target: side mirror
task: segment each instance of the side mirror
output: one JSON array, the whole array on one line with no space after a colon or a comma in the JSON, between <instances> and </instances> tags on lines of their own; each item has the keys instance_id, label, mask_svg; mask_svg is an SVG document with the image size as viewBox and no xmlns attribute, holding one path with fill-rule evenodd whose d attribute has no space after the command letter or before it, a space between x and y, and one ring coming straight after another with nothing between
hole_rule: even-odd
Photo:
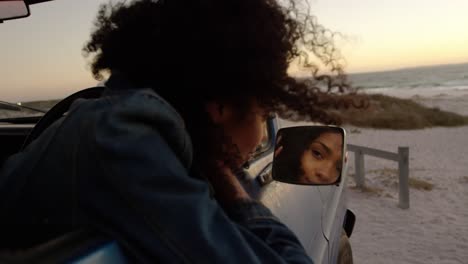
<instances>
[{"instance_id":1,"label":"side mirror","mask_svg":"<svg viewBox=\"0 0 468 264\"><path fill-rule=\"evenodd\" d=\"M346 134L344 128L333 126L300 126L280 129L277 133L272 172L274 180L287 183L303 185L331 185L339 183L344 169L345 161L346 145L345 138Z\"/></svg>"},{"instance_id":2,"label":"side mirror","mask_svg":"<svg viewBox=\"0 0 468 264\"><path fill-rule=\"evenodd\" d=\"M5 21L3 20L8 20L20 18L27 17L30 15L29 6L22 0L0 0L0 22Z\"/></svg>"}]
</instances>

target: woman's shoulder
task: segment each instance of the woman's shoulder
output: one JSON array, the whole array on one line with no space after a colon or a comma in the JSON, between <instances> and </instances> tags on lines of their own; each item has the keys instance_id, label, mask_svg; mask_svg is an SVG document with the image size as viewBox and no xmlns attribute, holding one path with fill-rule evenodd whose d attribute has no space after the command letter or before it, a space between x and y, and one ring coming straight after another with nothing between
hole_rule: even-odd
<instances>
[{"instance_id":1,"label":"woman's shoulder","mask_svg":"<svg viewBox=\"0 0 468 264\"><path fill-rule=\"evenodd\" d=\"M184 121L180 115L174 107L157 93L154 89L147 87L141 87L135 84L119 72L114 72L105 83L105 88L101 97L93 100L83 100L74 104L71 109L71 112L75 110L74 108L79 109L78 112L86 112L91 115L122 116L132 116L138 120L141 120L141 117L150 117L154 121L168 122L178 127L184 126Z\"/></svg>"},{"instance_id":2,"label":"woman's shoulder","mask_svg":"<svg viewBox=\"0 0 468 264\"><path fill-rule=\"evenodd\" d=\"M151 89L136 89L132 90L120 91L117 93L105 93L101 98L91 103L97 106L85 106L84 112L94 115L91 121L95 130L91 132L91 137L98 142L110 140L116 141L127 140L134 138L147 138L148 140L155 137L161 137L179 157L185 164L191 164L192 146L191 141L183 119L173 107L164 99Z\"/></svg>"},{"instance_id":3,"label":"woman's shoulder","mask_svg":"<svg viewBox=\"0 0 468 264\"><path fill-rule=\"evenodd\" d=\"M163 98L156 93L153 89L147 88L145 89L141 89L137 91L131 96L128 98L127 103L132 106L141 109L144 113L146 108L153 114L157 117L163 119L170 119L179 124L183 126L184 120L175 108L168 102Z\"/></svg>"},{"instance_id":4,"label":"woman's shoulder","mask_svg":"<svg viewBox=\"0 0 468 264\"><path fill-rule=\"evenodd\" d=\"M185 128L185 122L181 116L174 107L152 89L148 88L120 90L114 90L106 88L100 98L94 99L78 99L72 104L67 114L70 119L75 119L82 120L83 118L96 120L101 119L112 120L113 122L126 123L129 125L138 121L146 123L160 124L166 126L170 126L178 128Z\"/></svg>"}]
</instances>

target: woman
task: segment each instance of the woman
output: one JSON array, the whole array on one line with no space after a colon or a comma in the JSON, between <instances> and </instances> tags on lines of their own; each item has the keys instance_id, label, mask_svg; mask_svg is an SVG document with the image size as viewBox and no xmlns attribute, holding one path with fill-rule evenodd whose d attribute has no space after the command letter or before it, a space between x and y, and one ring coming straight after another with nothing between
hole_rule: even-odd
<instances>
[{"instance_id":1,"label":"woman","mask_svg":"<svg viewBox=\"0 0 468 264\"><path fill-rule=\"evenodd\" d=\"M340 178L343 159L343 134L339 128L329 127L295 127L291 128L287 128L287 131L283 130L278 133L278 140L275 152L274 169L274 178L277 180L291 183L308 185L311 184L331 184L336 182Z\"/></svg>"},{"instance_id":2,"label":"woman","mask_svg":"<svg viewBox=\"0 0 468 264\"><path fill-rule=\"evenodd\" d=\"M68 114L50 127L22 153L14 156L5 164L0 176L0 209L9 214L1 219L4 241L22 248L78 228L93 228L116 239L133 262L171 262L252 263L311 262L294 234L257 201L252 200L232 172L248 160L261 140L266 118L272 113L278 113L281 117L313 120L329 123L337 120L326 111L349 104L349 97L330 94L331 90L345 92L348 86L339 66L328 52L332 47L318 25L308 16L301 17L293 0L285 7L272 0L158 0L142 0L101 7L90 39L83 52L91 58L91 70L98 81L110 73L103 96L95 100L82 100L73 104ZM314 53L336 73L336 77L322 76L313 68L309 82L300 82L287 75L288 65L306 51ZM320 92L320 87L328 87L328 92Z\"/></svg>"},{"instance_id":3,"label":"woman","mask_svg":"<svg viewBox=\"0 0 468 264\"><path fill-rule=\"evenodd\" d=\"M309 142L307 150L303 152L300 157L301 169L302 173L299 175L300 181L311 184L315 183L322 184L330 184L336 182L341 174L343 158L342 154L343 142L343 136L339 130L330 130L323 132L316 138Z\"/></svg>"}]
</instances>

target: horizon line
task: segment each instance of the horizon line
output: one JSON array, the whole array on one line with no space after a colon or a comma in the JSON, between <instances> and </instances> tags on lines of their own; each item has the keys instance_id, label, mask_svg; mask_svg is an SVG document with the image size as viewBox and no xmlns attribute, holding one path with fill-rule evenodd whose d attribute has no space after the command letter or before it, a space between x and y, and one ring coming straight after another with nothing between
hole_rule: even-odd
<instances>
[{"instance_id":1,"label":"horizon line","mask_svg":"<svg viewBox=\"0 0 468 264\"><path fill-rule=\"evenodd\" d=\"M452 63L445 63L428 65L412 66L397 68L388 69L384 70L372 70L368 71L348 72L347 75L364 74L380 73L387 72L393 72L407 70L423 68L443 67L444 66L452 66L468 64L468 59L466 62Z\"/></svg>"}]
</instances>

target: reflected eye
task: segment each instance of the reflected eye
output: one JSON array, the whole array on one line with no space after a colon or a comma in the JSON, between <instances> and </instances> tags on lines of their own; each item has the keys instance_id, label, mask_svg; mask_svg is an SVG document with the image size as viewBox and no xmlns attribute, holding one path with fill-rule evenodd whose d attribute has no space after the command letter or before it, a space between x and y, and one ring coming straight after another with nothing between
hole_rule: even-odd
<instances>
[{"instance_id":1,"label":"reflected eye","mask_svg":"<svg viewBox=\"0 0 468 264\"><path fill-rule=\"evenodd\" d=\"M323 156L320 151L312 149L311 151L313 156L318 159L320 160L323 159Z\"/></svg>"}]
</instances>

